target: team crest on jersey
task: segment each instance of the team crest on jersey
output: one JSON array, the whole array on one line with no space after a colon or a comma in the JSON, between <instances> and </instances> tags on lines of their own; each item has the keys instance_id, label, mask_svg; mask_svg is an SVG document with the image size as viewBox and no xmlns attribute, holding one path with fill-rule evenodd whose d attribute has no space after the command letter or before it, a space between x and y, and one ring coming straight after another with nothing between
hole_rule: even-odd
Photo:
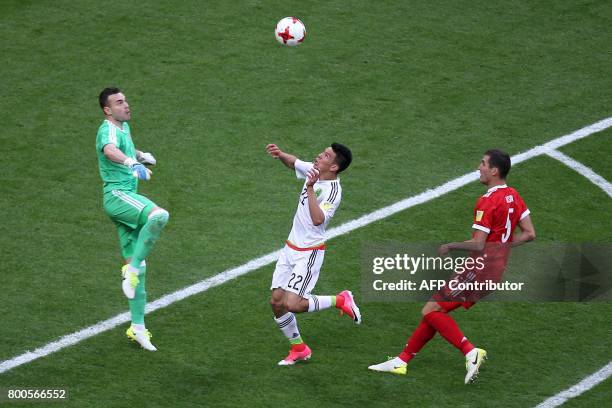
<instances>
[{"instance_id":1,"label":"team crest on jersey","mask_svg":"<svg viewBox=\"0 0 612 408\"><path fill-rule=\"evenodd\" d=\"M476 222L480 222L482 220L484 213L484 211L478 210L476 212L476 216L475 218Z\"/></svg>"},{"instance_id":2,"label":"team crest on jersey","mask_svg":"<svg viewBox=\"0 0 612 408\"><path fill-rule=\"evenodd\" d=\"M514 202L513 196L511 195L507 195L509 196L505 196L505 199L507 203L510 203Z\"/></svg>"},{"instance_id":3,"label":"team crest on jersey","mask_svg":"<svg viewBox=\"0 0 612 408\"><path fill-rule=\"evenodd\" d=\"M315 190L315 194L317 198L321 195L322 191L323 190L319 188Z\"/></svg>"}]
</instances>

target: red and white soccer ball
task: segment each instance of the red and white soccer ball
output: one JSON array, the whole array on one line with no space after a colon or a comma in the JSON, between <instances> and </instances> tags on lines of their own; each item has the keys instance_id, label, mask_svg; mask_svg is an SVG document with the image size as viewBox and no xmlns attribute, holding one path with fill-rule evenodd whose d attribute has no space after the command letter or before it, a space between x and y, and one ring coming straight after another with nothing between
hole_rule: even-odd
<instances>
[{"instance_id":1,"label":"red and white soccer ball","mask_svg":"<svg viewBox=\"0 0 612 408\"><path fill-rule=\"evenodd\" d=\"M287 46L296 46L304 41L306 34L306 29L302 21L295 17L286 17L278 22L275 32L275 36L278 42Z\"/></svg>"}]
</instances>

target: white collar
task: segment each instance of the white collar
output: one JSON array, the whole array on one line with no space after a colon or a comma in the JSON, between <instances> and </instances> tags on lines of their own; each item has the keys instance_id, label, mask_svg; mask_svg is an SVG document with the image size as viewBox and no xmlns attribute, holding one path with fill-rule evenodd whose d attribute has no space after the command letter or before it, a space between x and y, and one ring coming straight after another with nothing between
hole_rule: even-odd
<instances>
[{"instance_id":1,"label":"white collar","mask_svg":"<svg viewBox=\"0 0 612 408\"><path fill-rule=\"evenodd\" d=\"M120 127L117 126L112 122L107 119L104 120L110 124L108 125L111 125L120 130L123 132L125 131L124 128L124 126L125 122L122 122L122 126Z\"/></svg>"},{"instance_id":2,"label":"white collar","mask_svg":"<svg viewBox=\"0 0 612 408\"><path fill-rule=\"evenodd\" d=\"M317 180L317 183L329 183L337 181L338 183L340 180L339 176L338 178L337 176L335 179Z\"/></svg>"},{"instance_id":3,"label":"white collar","mask_svg":"<svg viewBox=\"0 0 612 408\"><path fill-rule=\"evenodd\" d=\"M501 185L499 185L492 187L486 191L488 192L486 193L490 193L496 191L498 189L507 188L507 185L505 184Z\"/></svg>"}]
</instances>

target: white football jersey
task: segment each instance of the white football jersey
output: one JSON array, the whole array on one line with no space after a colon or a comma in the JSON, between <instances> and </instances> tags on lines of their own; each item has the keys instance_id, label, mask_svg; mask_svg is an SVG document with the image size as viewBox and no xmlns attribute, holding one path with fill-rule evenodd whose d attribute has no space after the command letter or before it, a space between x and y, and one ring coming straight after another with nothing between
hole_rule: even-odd
<instances>
[{"instance_id":1,"label":"white football jersey","mask_svg":"<svg viewBox=\"0 0 612 408\"><path fill-rule=\"evenodd\" d=\"M341 199L342 189L340 185L340 181L338 178L334 180L318 180L313 186L319 205L325 216L325 220L321 225L315 226L312 221L310 214L306 189L306 181L304 184L300 194L297 208L293 222L293 226L287 241L300 248L307 248L322 245L325 241L325 234L326 228L330 220L333 216L340 203ZM294 165L297 179L306 179L308 171L313 167L313 163L297 160Z\"/></svg>"}]
</instances>

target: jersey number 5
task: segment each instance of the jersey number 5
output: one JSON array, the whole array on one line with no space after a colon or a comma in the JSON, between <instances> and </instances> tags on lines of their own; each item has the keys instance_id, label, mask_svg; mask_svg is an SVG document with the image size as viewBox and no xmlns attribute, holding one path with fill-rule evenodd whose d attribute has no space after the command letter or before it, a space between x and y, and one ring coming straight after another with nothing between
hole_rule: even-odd
<instances>
[{"instance_id":1,"label":"jersey number 5","mask_svg":"<svg viewBox=\"0 0 612 408\"><path fill-rule=\"evenodd\" d=\"M514 208L509 208L505 227L506 229L505 233L502 235L501 239L502 243L506 243L510 237L512 233L510 215L514 212Z\"/></svg>"}]
</instances>

